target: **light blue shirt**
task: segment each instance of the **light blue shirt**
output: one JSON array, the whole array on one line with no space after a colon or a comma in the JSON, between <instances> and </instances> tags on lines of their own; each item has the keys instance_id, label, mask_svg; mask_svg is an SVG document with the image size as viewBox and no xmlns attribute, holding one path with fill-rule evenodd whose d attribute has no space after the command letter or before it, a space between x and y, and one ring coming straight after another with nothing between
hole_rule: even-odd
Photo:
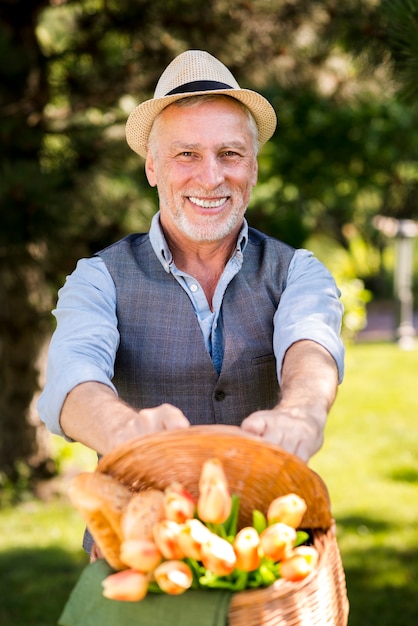
<instances>
[{"instance_id":1,"label":"light blue shirt","mask_svg":"<svg viewBox=\"0 0 418 626\"><path fill-rule=\"evenodd\" d=\"M38 402L39 414L51 432L64 436L59 421L61 409L67 395L78 384L93 381L105 384L117 392L112 382L116 354L119 344L118 322L116 314L116 293L115 286L103 260L99 256L88 259L81 259L59 292L57 308L52 312L58 323L50 344L45 387ZM273 348L276 359L278 380L280 385L282 364L286 351L294 342L304 339L315 341L327 349L336 361L341 383L344 369L344 347L340 337L342 310L340 294L330 273L308 250L298 249L290 262L286 286L273 320ZM223 354L221 306L226 287L241 268L248 238L248 225L245 219L234 253L228 262L216 288L211 309L202 288L197 280L176 267L160 226L158 212L153 218L149 234L153 250L167 272L172 274L189 296L201 328L207 348L219 372Z\"/></svg>"}]
</instances>

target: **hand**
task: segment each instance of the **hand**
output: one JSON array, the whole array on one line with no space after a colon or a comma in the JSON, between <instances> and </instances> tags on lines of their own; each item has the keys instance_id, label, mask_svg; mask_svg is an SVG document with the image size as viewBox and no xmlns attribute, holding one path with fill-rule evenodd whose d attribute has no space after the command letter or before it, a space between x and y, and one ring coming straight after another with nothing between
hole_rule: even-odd
<instances>
[{"instance_id":1,"label":"hand","mask_svg":"<svg viewBox=\"0 0 418 626\"><path fill-rule=\"evenodd\" d=\"M135 411L131 410L131 413L126 421L118 422L113 429L112 436L113 447L119 445L133 438L166 430L183 429L190 427L190 423L179 408L167 403L165 403L156 407L143 409Z\"/></svg>"},{"instance_id":2,"label":"hand","mask_svg":"<svg viewBox=\"0 0 418 626\"><path fill-rule=\"evenodd\" d=\"M137 412L137 417L136 421L139 435L166 430L171 430L181 428L187 428L191 425L181 410L173 405L166 403L153 408L142 409Z\"/></svg>"},{"instance_id":3,"label":"hand","mask_svg":"<svg viewBox=\"0 0 418 626\"><path fill-rule=\"evenodd\" d=\"M64 403L61 414L61 425L64 432L68 437L85 445L103 455L117 446L142 435L167 430L190 427L190 423L180 409L170 404L163 404L157 407L138 410L126 404L116 396L112 389L103 384L95 382L87 382L79 385L70 392Z\"/></svg>"},{"instance_id":4,"label":"hand","mask_svg":"<svg viewBox=\"0 0 418 626\"><path fill-rule=\"evenodd\" d=\"M323 429L321 425L325 420L319 420L298 410L281 409L279 405L271 410L265 410L254 412L243 421L241 425L242 429L281 447L288 452L297 456L306 462L319 450L323 442Z\"/></svg>"}]
</instances>

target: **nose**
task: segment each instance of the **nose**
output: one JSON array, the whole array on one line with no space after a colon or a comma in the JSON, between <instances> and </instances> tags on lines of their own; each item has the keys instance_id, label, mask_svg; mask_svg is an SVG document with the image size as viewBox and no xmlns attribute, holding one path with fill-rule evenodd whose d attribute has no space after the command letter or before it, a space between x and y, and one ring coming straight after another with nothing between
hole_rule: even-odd
<instances>
[{"instance_id":1,"label":"nose","mask_svg":"<svg viewBox=\"0 0 418 626\"><path fill-rule=\"evenodd\" d=\"M216 155L211 154L209 155L205 155L201 160L199 164L198 180L202 187L209 190L214 189L224 182L224 173L222 164Z\"/></svg>"}]
</instances>

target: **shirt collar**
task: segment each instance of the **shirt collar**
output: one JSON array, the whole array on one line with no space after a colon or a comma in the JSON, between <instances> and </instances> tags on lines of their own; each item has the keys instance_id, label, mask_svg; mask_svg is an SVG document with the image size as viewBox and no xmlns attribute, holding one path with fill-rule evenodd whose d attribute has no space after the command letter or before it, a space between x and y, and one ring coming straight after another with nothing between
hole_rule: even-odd
<instances>
[{"instance_id":1,"label":"shirt collar","mask_svg":"<svg viewBox=\"0 0 418 626\"><path fill-rule=\"evenodd\" d=\"M158 211L154 216L152 220L149 232L150 241L153 249L156 255L166 272L170 273L170 267L173 263L173 259L162 230L160 222L160 212ZM236 253L243 254L245 248L248 240L248 224L246 219L244 218L242 227L237 240Z\"/></svg>"}]
</instances>

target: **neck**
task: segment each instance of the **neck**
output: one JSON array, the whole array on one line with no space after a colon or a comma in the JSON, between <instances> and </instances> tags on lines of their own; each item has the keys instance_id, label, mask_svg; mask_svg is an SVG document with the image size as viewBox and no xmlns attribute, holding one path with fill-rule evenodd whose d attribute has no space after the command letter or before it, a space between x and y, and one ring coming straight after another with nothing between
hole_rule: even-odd
<instances>
[{"instance_id":1,"label":"neck","mask_svg":"<svg viewBox=\"0 0 418 626\"><path fill-rule=\"evenodd\" d=\"M177 268L185 272L196 279L204 290L206 297L211 308L213 296L220 277L228 261L233 254L236 246L237 237L236 233L216 242L197 242L190 240L186 242L180 241L166 233L165 236L175 264Z\"/></svg>"}]
</instances>

